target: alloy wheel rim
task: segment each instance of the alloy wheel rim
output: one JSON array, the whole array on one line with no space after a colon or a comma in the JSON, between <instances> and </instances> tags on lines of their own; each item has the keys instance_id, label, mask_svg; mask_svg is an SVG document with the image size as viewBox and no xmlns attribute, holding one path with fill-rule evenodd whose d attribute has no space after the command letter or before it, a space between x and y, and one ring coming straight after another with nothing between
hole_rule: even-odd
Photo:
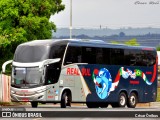
<instances>
[{"instance_id":1,"label":"alloy wheel rim","mask_svg":"<svg viewBox=\"0 0 160 120\"><path fill-rule=\"evenodd\" d=\"M125 99L125 98L126 97L122 96L120 98L120 103L122 106L125 105L125 101L126 103Z\"/></svg>"},{"instance_id":2,"label":"alloy wheel rim","mask_svg":"<svg viewBox=\"0 0 160 120\"><path fill-rule=\"evenodd\" d=\"M133 96L131 96L130 100L132 105L136 104L135 103L135 97Z\"/></svg>"}]
</instances>

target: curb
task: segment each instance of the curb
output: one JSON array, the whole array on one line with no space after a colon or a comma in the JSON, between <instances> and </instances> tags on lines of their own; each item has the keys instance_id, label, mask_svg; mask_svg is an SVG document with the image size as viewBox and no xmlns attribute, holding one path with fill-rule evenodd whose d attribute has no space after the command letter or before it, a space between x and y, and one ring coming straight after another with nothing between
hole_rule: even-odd
<instances>
[{"instance_id":1,"label":"curb","mask_svg":"<svg viewBox=\"0 0 160 120\"><path fill-rule=\"evenodd\" d=\"M143 107L160 107L160 102L151 102L149 103L139 103L135 106L138 108ZM16 103L18 104L3 104L5 105L1 104L0 106L16 106L27 105L31 105L29 104L20 104ZM86 106L86 104L80 103L72 103L72 106ZM55 107L57 105L56 103ZM59 105L59 104L58 103L58 105Z\"/></svg>"},{"instance_id":2,"label":"curb","mask_svg":"<svg viewBox=\"0 0 160 120\"><path fill-rule=\"evenodd\" d=\"M139 103L135 106L138 107L151 107L151 104L149 103Z\"/></svg>"},{"instance_id":3,"label":"curb","mask_svg":"<svg viewBox=\"0 0 160 120\"><path fill-rule=\"evenodd\" d=\"M149 103L138 103L136 107L160 107L160 102L151 102Z\"/></svg>"}]
</instances>

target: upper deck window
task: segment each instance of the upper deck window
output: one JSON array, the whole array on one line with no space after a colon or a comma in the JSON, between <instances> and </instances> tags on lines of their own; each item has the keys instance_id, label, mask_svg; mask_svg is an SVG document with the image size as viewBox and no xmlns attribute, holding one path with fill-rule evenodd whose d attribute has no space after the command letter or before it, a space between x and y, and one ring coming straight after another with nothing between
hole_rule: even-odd
<instances>
[{"instance_id":1,"label":"upper deck window","mask_svg":"<svg viewBox=\"0 0 160 120\"><path fill-rule=\"evenodd\" d=\"M48 59L49 54L48 56L49 50L49 46L44 46L40 45L42 46L35 45L35 46L24 45L22 46L18 46L15 52L14 59L15 62L20 62L24 63L37 62L44 61L42 60Z\"/></svg>"},{"instance_id":2,"label":"upper deck window","mask_svg":"<svg viewBox=\"0 0 160 120\"><path fill-rule=\"evenodd\" d=\"M61 45L56 45L52 46L50 50L49 57L50 59L61 58L62 61L63 56L65 51L66 45L63 45L59 44Z\"/></svg>"}]
</instances>

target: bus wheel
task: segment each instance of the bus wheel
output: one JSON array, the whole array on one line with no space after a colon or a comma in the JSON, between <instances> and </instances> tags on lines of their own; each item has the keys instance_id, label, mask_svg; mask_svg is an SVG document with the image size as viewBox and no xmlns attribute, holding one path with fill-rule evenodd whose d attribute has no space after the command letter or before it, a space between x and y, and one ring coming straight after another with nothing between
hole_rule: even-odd
<instances>
[{"instance_id":1,"label":"bus wheel","mask_svg":"<svg viewBox=\"0 0 160 120\"><path fill-rule=\"evenodd\" d=\"M64 92L61 99L61 108L66 108L66 106L71 106L71 95L67 94L67 92Z\"/></svg>"},{"instance_id":2,"label":"bus wheel","mask_svg":"<svg viewBox=\"0 0 160 120\"><path fill-rule=\"evenodd\" d=\"M121 92L119 96L118 107L125 107L127 103L127 98L125 93L123 92Z\"/></svg>"},{"instance_id":3,"label":"bus wheel","mask_svg":"<svg viewBox=\"0 0 160 120\"><path fill-rule=\"evenodd\" d=\"M127 104L127 107L131 108L135 108L138 101L137 96L134 92L132 92L129 97Z\"/></svg>"},{"instance_id":4,"label":"bus wheel","mask_svg":"<svg viewBox=\"0 0 160 120\"><path fill-rule=\"evenodd\" d=\"M70 92L69 94L68 92L67 97L68 97L66 106L70 106L71 108L71 100L72 100Z\"/></svg>"},{"instance_id":5,"label":"bus wheel","mask_svg":"<svg viewBox=\"0 0 160 120\"><path fill-rule=\"evenodd\" d=\"M38 106L38 102L31 102L32 109L33 108L37 108Z\"/></svg>"}]
</instances>

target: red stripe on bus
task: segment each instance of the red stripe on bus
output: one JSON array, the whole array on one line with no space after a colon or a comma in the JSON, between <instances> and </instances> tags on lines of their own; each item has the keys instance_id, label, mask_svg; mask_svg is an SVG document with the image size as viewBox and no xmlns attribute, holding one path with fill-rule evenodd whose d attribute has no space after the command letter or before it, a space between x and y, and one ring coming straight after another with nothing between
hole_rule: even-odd
<instances>
[{"instance_id":1,"label":"red stripe on bus","mask_svg":"<svg viewBox=\"0 0 160 120\"><path fill-rule=\"evenodd\" d=\"M120 80L120 71L118 71L118 73L116 77L114 82L116 82Z\"/></svg>"},{"instance_id":2,"label":"red stripe on bus","mask_svg":"<svg viewBox=\"0 0 160 120\"><path fill-rule=\"evenodd\" d=\"M151 81L153 83L156 77L157 69L158 59L158 55L156 58L156 64L154 66L153 75Z\"/></svg>"}]
</instances>

